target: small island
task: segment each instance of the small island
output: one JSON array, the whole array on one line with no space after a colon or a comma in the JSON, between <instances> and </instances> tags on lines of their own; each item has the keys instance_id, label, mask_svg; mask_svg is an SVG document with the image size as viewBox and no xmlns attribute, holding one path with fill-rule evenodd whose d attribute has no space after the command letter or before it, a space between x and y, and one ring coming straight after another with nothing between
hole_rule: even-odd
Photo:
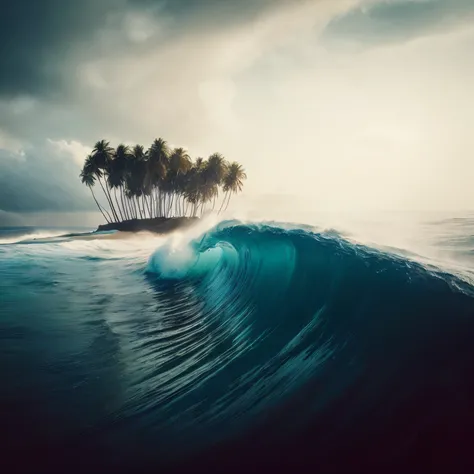
<instances>
[{"instance_id":1,"label":"small island","mask_svg":"<svg viewBox=\"0 0 474 474\"><path fill-rule=\"evenodd\" d=\"M166 141L160 138L155 140L147 151L141 144L131 147L121 144L114 149L107 140L97 141L92 152L86 159L80 175L82 182L90 189L93 198L106 223L96 230L101 231L115 230L132 232L143 231L166 233L191 225L205 213L214 212L218 213L225 212L233 195L241 191L246 175L242 166L236 162L229 163L220 153L214 153L206 159L200 158L193 160L184 148L170 149ZM98 182L103 194L103 199L98 199L93 189Z\"/></svg>"}]
</instances>

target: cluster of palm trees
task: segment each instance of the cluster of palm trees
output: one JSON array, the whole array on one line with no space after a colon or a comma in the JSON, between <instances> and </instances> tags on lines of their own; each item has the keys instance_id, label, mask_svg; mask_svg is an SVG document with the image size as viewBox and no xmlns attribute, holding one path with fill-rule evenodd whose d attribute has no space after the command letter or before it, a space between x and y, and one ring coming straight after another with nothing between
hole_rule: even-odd
<instances>
[{"instance_id":1,"label":"cluster of palm trees","mask_svg":"<svg viewBox=\"0 0 474 474\"><path fill-rule=\"evenodd\" d=\"M82 182L88 186L97 206L108 223L137 219L164 217L196 217L211 209L215 211L217 202L219 214L227 209L232 195L241 191L247 174L238 162L228 163L220 153L212 154L208 159L198 158L193 162L187 152L182 148L170 149L166 141L160 138L154 141L147 151L140 144L131 148L122 144L115 149L105 140L98 141L92 152L86 159L80 175ZM100 204L95 195L93 188L98 182L104 194L107 205Z\"/></svg>"}]
</instances>

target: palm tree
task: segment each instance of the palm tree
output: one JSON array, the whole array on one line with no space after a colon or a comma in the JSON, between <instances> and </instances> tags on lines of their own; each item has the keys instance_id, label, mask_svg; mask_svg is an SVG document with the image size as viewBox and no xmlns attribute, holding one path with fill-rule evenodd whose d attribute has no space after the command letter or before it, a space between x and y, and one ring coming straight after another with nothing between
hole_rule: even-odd
<instances>
[{"instance_id":1,"label":"palm tree","mask_svg":"<svg viewBox=\"0 0 474 474\"><path fill-rule=\"evenodd\" d=\"M143 194L147 172L147 156L144 150L144 147L140 145L136 145L133 149L128 162L126 177L126 194L133 203L134 214L137 219L139 214L141 218L143 218L142 209L141 211L139 199Z\"/></svg>"},{"instance_id":2,"label":"palm tree","mask_svg":"<svg viewBox=\"0 0 474 474\"><path fill-rule=\"evenodd\" d=\"M103 170L105 170L112 159L115 151L110 145L110 142L105 140L101 140L96 143L92 152L92 156L96 166Z\"/></svg>"},{"instance_id":3,"label":"palm tree","mask_svg":"<svg viewBox=\"0 0 474 474\"><path fill-rule=\"evenodd\" d=\"M161 192L160 186L163 186L164 180L166 176L169 164L169 159L170 151L167 142L161 138L155 140L147 152L148 158L148 165L146 181L146 188L151 189L155 188L155 194L157 191L157 196L155 195L155 205L158 204L158 214L163 217L164 213L164 197Z\"/></svg>"},{"instance_id":4,"label":"palm tree","mask_svg":"<svg viewBox=\"0 0 474 474\"><path fill-rule=\"evenodd\" d=\"M166 177L164 181L165 191L169 194L171 194L171 198L167 210L168 215L171 212L175 198L178 200L177 208L179 205L179 199L183 192L183 176L185 176L192 167L191 159L188 153L182 148L175 148L171 153L169 159L169 163Z\"/></svg>"},{"instance_id":5,"label":"palm tree","mask_svg":"<svg viewBox=\"0 0 474 474\"><path fill-rule=\"evenodd\" d=\"M93 186L95 185L95 180L96 180L94 167L93 162L91 155L89 155L86 159L84 166L80 174L81 182L86 185L90 190L94 200L96 204L106 221L109 223L113 220L110 217L110 216L106 210L102 208L97 200L93 190Z\"/></svg>"},{"instance_id":6,"label":"palm tree","mask_svg":"<svg viewBox=\"0 0 474 474\"><path fill-rule=\"evenodd\" d=\"M86 159L85 166L87 165L87 172L95 177L99 183L106 198L106 199L110 207L110 199L104 186L102 179L104 175L104 171L105 165L100 156L97 153L89 155ZM114 216L113 212L111 211L113 216ZM97 151L97 148L94 150Z\"/></svg>"},{"instance_id":7,"label":"palm tree","mask_svg":"<svg viewBox=\"0 0 474 474\"><path fill-rule=\"evenodd\" d=\"M110 164L113 160L114 150L106 140L99 140L95 145L92 154L93 167L101 173L96 175L103 189L110 206L113 215L117 222L120 220L114 207L110 193L110 190L106 178L105 181L105 189L100 180L102 176L108 175Z\"/></svg>"},{"instance_id":8,"label":"palm tree","mask_svg":"<svg viewBox=\"0 0 474 474\"><path fill-rule=\"evenodd\" d=\"M225 159L220 153L215 153L211 155L207 161L206 166L204 173L204 179L206 188L213 188L208 190L208 194L212 195L214 197L213 210L214 210L217 198L219 194L219 188L222 184L224 178L226 174L228 165Z\"/></svg>"},{"instance_id":9,"label":"palm tree","mask_svg":"<svg viewBox=\"0 0 474 474\"><path fill-rule=\"evenodd\" d=\"M201 215L207 211L206 206L209 201L214 200L214 206L218 193L218 187L214 184L204 179L201 185L199 194L201 203Z\"/></svg>"},{"instance_id":10,"label":"palm tree","mask_svg":"<svg viewBox=\"0 0 474 474\"><path fill-rule=\"evenodd\" d=\"M232 195L241 192L246 175L241 165L236 162L229 164L220 153L211 154L208 159L198 158L193 163L187 151L182 148L169 149L167 142L161 138L155 140L145 153L143 145L135 145L131 151L126 145L120 144L115 151L106 140L97 141L91 155L87 156L80 178L90 188L95 202L107 222L150 217L187 216L189 207L191 216L202 215L206 210L207 204L213 200L212 210L214 210L221 187L224 193L223 201L218 212L227 209ZM98 202L92 188L97 181L100 185L110 208L110 213ZM112 199L111 188L115 199L115 205Z\"/></svg>"},{"instance_id":11,"label":"palm tree","mask_svg":"<svg viewBox=\"0 0 474 474\"><path fill-rule=\"evenodd\" d=\"M242 166L238 162L234 162L229 165L226 176L224 177L223 184L223 189L226 194L223 202L219 211L219 214L222 210L222 207L227 199L227 203L224 212L227 210L232 194L242 191L243 186L243 182L247 177L245 172Z\"/></svg>"},{"instance_id":12,"label":"palm tree","mask_svg":"<svg viewBox=\"0 0 474 474\"><path fill-rule=\"evenodd\" d=\"M195 217L197 213L199 204L201 201L201 189L203 185L203 172L205 168L205 161L201 158L197 158L194 164L191 168L186 175L184 186L184 191L185 199L191 206L191 216ZM187 208L185 212L187 212Z\"/></svg>"},{"instance_id":13,"label":"palm tree","mask_svg":"<svg viewBox=\"0 0 474 474\"><path fill-rule=\"evenodd\" d=\"M213 153L208 159L206 165L206 177L212 181L216 184L220 185L222 181L226 175L228 165L225 159L222 155L218 153Z\"/></svg>"},{"instance_id":14,"label":"palm tree","mask_svg":"<svg viewBox=\"0 0 474 474\"><path fill-rule=\"evenodd\" d=\"M128 160L129 162L130 151L128 147L122 144L120 144L115 151L113 160L110 161L109 166L109 173L107 181L110 188L114 190L114 195L118 210L122 219L128 218L123 198L123 187L125 182ZM117 196L117 189L120 189L121 199L121 205L119 202Z\"/></svg>"},{"instance_id":15,"label":"palm tree","mask_svg":"<svg viewBox=\"0 0 474 474\"><path fill-rule=\"evenodd\" d=\"M170 153L169 164L169 169L176 174L185 173L191 168L192 164L190 156L184 148L176 148Z\"/></svg>"}]
</instances>

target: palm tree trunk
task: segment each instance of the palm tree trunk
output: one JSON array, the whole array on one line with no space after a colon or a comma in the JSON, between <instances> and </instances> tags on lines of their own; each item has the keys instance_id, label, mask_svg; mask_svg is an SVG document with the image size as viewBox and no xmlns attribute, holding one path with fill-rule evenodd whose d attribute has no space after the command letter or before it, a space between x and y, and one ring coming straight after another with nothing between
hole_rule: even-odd
<instances>
[{"instance_id":1,"label":"palm tree trunk","mask_svg":"<svg viewBox=\"0 0 474 474\"><path fill-rule=\"evenodd\" d=\"M162 217L162 196L161 189L159 188L157 189L158 197L158 217Z\"/></svg>"},{"instance_id":2,"label":"palm tree trunk","mask_svg":"<svg viewBox=\"0 0 474 474\"><path fill-rule=\"evenodd\" d=\"M142 220L143 218L142 213L140 208L139 197L140 196L135 196L136 203L136 207L138 208L139 215ZM137 217L138 219L138 214Z\"/></svg>"},{"instance_id":3,"label":"palm tree trunk","mask_svg":"<svg viewBox=\"0 0 474 474\"><path fill-rule=\"evenodd\" d=\"M120 220L120 219L113 203L113 201L107 181L106 182L106 189L109 197L109 201L111 205L112 209L112 211L115 217L117 222L121 221Z\"/></svg>"},{"instance_id":4,"label":"palm tree trunk","mask_svg":"<svg viewBox=\"0 0 474 474\"><path fill-rule=\"evenodd\" d=\"M147 200L147 205L150 217L151 218L153 217L152 210L152 196L150 195Z\"/></svg>"},{"instance_id":5,"label":"palm tree trunk","mask_svg":"<svg viewBox=\"0 0 474 474\"><path fill-rule=\"evenodd\" d=\"M122 207L123 208L126 220L129 220L130 218L128 214L128 210L124 199L124 193L123 186L121 186L120 191L120 195Z\"/></svg>"},{"instance_id":6,"label":"palm tree trunk","mask_svg":"<svg viewBox=\"0 0 474 474\"><path fill-rule=\"evenodd\" d=\"M130 200L126 195L124 197L127 208L127 212L130 220L133 218L133 214Z\"/></svg>"},{"instance_id":7,"label":"palm tree trunk","mask_svg":"<svg viewBox=\"0 0 474 474\"><path fill-rule=\"evenodd\" d=\"M147 214L148 210L148 205L146 195L142 195L142 206L145 218L148 218Z\"/></svg>"},{"instance_id":8,"label":"palm tree trunk","mask_svg":"<svg viewBox=\"0 0 474 474\"><path fill-rule=\"evenodd\" d=\"M173 209L174 197L174 193L170 193L170 197L169 201L168 212L169 217L173 217Z\"/></svg>"},{"instance_id":9,"label":"palm tree trunk","mask_svg":"<svg viewBox=\"0 0 474 474\"><path fill-rule=\"evenodd\" d=\"M171 194L170 196L168 208L168 215L171 216L172 214L172 209L174 198L174 194Z\"/></svg>"},{"instance_id":10,"label":"palm tree trunk","mask_svg":"<svg viewBox=\"0 0 474 474\"><path fill-rule=\"evenodd\" d=\"M116 188L114 188L114 195L117 206L120 216L121 221L124 221L123 215L120 206L117 196Z\"/></svg>"},{"instance_id":11,"label":"palm tree trunk","mask_svg":"<svg viewBox=\"0 0 474 474\"><path fill-rule=\"evenodd\" d=\"M143 195L142 198L142 202L143 210L145 217L146 219L147 217L148 205L146 197L146 195Z\"/></svg>"},{"instance_id":12,"label":"palm tree trunk","mask_svg":"<svg viewBox=\"0 0 474 474\"><path fill-rule=\"evenodd\" d=\"M131 198L133 204L135 219L138 219L138 212L137 207L136 198L137 197L133 196Z\"/></svg>"},{"instance_id":13,"label":"palm tree trunk","mask_svg":"<svg viewBox=\"0 0 474 474\"><path fill-rule=\"evenodd\" d=\"M120 187L118 191L119 197L119 204L122 211L124 221L129 220L127 219L126 210L124 206L122 193Z\"/></svg>"},{"instance_id":14,"label":"palm tree trunk","mask_svg":"<svg viewBox=\"0 0 474 474\"><path fill-rule=\"evenodd\" d=\"M112 212L113 220L114 218L116 223L118 220L118 219L114 211L114 210L110 196L110 195L106 190L107 188L103 185L101 180L99 176L98 179L100 185L109 204L111 212Z\"/></svg>"},{"instance_id":15,"label":"palm tree trunk","mask_svg":"<svg viewBox=\"0 0 474 474\"><path fill-rule=\"evenodd\" d=\"M124 220L128 220L125 206L124 205L122 189L122 187L120 187L119 190L119 194L120 204L123 214Z\"/></svg>"},{"instance_id":16,"label":"palm tree trunk","mask_svg":"<svg viewBox=\"0 0 474 474\"><path fill-rule=\"evenodd\" d=\"M229 192L229 196L227 202L227 204L224 210L224 212L226 211L230 202L230 199L232 195L232 192Z\"/></svg>"},{"instance_id":17,"label":"palm tree trunk","mask_svg":"<svg viewBox=\"0 0 474 474\"><path fill-rule=\"evenodd\" d=\"M133 218L133 204L130 198L126 196L125 198L127 203L128 208L130 217Z\"/></svg>"},{"instance_id":18,"label":"palm tree trunk","mask_svg":"<svg viewBox=\"0 0 474 474\"><path fill-rule=\"evenodd\" d=\"M227 197L229 193L229 192L228 190L224 196L224 198L219 210L218 213L219 214L221 213Z\"/></svg>"},{"instance_id":19,"label":"palm tree trunk","mask_svg":"<svg viewBox=\"0 0 474 474\"><path fill-rule=\"evenodd\" d=\"M90 189L94 200L96 204L103 216L107 223L111 223L111 219L109 214L108 213L104 208L104 211L98 202L92 189L92 187L88 188ZM107 213L107 216L104 214L106 213ZM105 211L105 213L103 212ZM108 216L108 218L106 217Z\"/></svg>"},{"instance_id":20,"label":"palm tree trunk","mask_svg":"<svg viewBox=\"0 0 474 474\"><path fill-rule=\"evenodd\" d=\"M144 216L145 220L147 217L147 213L146 196L144 195L142 195L141 199L141 203Z\"/></svg>"},{"instance_id":21,"label":"palm tree trunk","mask_svg":"<svg viewBox=\"0 0 474 474\"><path fill-rule=\"evenodd\" d=\"M116 211L110 191L110 189L106 180L105 179L105 183L107 192L109 198L109 202L111 206L112 213L114 214L114 218L116 219L116 222L119 222L120 220L117 212Z\"/></svg>"}]
</instances>

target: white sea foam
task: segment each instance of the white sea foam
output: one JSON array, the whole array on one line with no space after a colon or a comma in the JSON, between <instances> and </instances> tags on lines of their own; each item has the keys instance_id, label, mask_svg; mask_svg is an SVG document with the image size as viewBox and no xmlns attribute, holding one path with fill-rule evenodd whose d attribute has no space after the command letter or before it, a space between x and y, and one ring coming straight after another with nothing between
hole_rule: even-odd
<instances>
[{"instance_id":1,"label":"white sea foam","mask_svg":"<svg viewBox=\"0 0 474 474\"><path fill-rule=\"evenodd\" d=\"M59 237L68 233L68 231L62 230L56 230L52 231L43 231L32 233L25 233L20 235L16 235L9 237L4 238L0 238L0 245L5 244L13 244L17 243L35 241L39 239L45 239Z\"/></svg>"}]
</instances>

